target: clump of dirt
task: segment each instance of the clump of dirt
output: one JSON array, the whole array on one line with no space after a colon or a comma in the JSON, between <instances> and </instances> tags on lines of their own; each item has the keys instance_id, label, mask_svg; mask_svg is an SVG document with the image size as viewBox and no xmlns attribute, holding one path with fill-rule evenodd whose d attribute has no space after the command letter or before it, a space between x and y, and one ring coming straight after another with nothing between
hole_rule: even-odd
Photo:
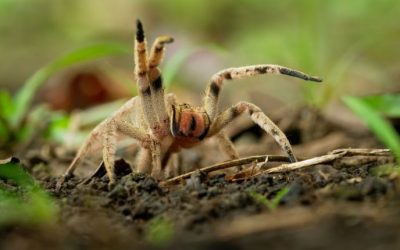
<instances>
[{"instance_id":1,"label":"clump of dirt","mask_svg":"<svg viewBox=\"0 0 400 250\"><path fill-rule=\"evenodd\" d=\"M267 246L274 249L307 248L337 249L342 247L360 249L397 249L400 245L397 233L400 229L400 177L392 156L386 155L348 155L305 168L287 172L265 173L236 180L224 172L207 173L196 171L187 179L177 184L165 186L146 174L131 173L130 164L121 159L116 162L118 183L109 190L107 176L100 170L88 179L75 177L67 181L59 192L55 189L57 177L52 174L58 166L51 162L35 159L26 168L54 198L60 208L59 220L50 225L37 226L10 225L0 230L0 249L124 249L129 248L152 249L158 248L169 249L263 249ZM272 206L265 205L273 200L286 189L285 194Z\"/></svg>"}]
</instances>

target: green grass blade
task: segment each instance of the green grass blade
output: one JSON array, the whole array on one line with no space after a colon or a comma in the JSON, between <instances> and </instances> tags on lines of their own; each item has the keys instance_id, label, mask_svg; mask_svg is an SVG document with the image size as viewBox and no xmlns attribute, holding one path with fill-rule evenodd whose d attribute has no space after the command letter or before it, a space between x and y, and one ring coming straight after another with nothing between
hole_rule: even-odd
<instances>
[{"instance_id":1,"label":"green grass blade","mask_svg":"<svg viewBox=\"0 0 400 250\"><path fill-rule=\"evenodd\" d=\"M0 144L1 144L5 143L8 139L11 132L9 126L9 120L12 115L14 110L14 106L10 93L6 91L0 91Z\"/></svg>"},{"instance_id":2,"label":"green grass blade","mask_svg":"<svg viewBox=\"0 0 400 250\"><path fill-rule=\"evenodd\" d=\"M285 187L278 191L277 193L273 199L269 200L263 195L259 193L255 192L250 192L249 195L257 202L265 206L271 211L277 210L276 209L281 201L286 195L290 190L290 188L289 187Z\"/></svg>"},{"instance_id":3,"label":"green grass blade","mask_svg":"<svg viewBox=\"0 0 400 250\"><path fill-rule=\"evenodd\" d=\"M30 224L37 224L50 223L55 221L58 211L58 207L48 193L39 186L34 180L20 165L12 163L5 164L0 164L0 175L1 179L12 180L16 184L15 189L10 189L6 186L0 185L0 228L4 225L17 223Z\"/></svg>"},{"instance_id":4,"label":"green grass blade","mask_svg":"<svg viewBox=\"0 0 400 250\"><path fill-rule=\"evenodd\" d=\"M14 181L18 185L26 187L31 187L34 185L34 181L31 176L18 165L16 164L11 163L7 163L7 164L0 165L0 177L6 179L10 179Z\"/></svg>"},{"instance_id":5,"label":"green grass blade","mask_svg":"<svg viewBox=\"0 0 400 250\"><path fill-rule=\"evenodd\" d=\"M276 209L279 204L284 197L289 193L290 189L289 187L285 187L281 189L271 201L273 209Z\"/></svg>"},{"instance_id":6,"label":"green grass blade","mask_svg":"<svg viewBox=\"0 0 400 250\"><path fill-rule=\"evenodd\" d=\"M350 96L346 96L342 98L346 105L363 120L380 141L386 145L393 153L396 157L398 162L400 160L400 137L394 129L385 119L380 116L378 112L369 106L367 102L360 98Z\"/></svg>"},{"instance_id":7,"label":"green grass blade","mask_svg":"<svg viewBox=\"0 0 400 250\"><path fill-rule=\"evenodd\" d=\"M7 120L13 115L14 109L14 105L10 93L6 91L0 91L0 119Z\"/></svg>"},{"instance_id":8,"label":"green grass blade","mask_svg":"<svg viewBox=\"0 0 400 250\"><path fill-rule=\"evenodd\" d=\"M104 44L98 44L78 49L60 58L36 71L25 83L15 97L15 112L12 117L11 124L14 128L19 126L37 90L49 77L58 71L79 63L111 55L124 54L129 54L131 50L125 45L113 43L108 43Z\"/></svg>"},{"instance_id":9,"label":"green grass blade","mask_svg":"<svg viewBox=\"0 0 400 250\"><path fill-rule=\"evenodd\" d=\"M366 103L375 110L389 117L400 117L400 96L399 92L394 94L387 94L372 96L367 96L362 98L365 103Z\"/></svg>"},{"instance_id":10,"label":"green grass blade","mask_svg":"<svg viewBox=\"0 0 400 250\"><path fill-rule=\"evenodd\" d=\"M1 120L0 121L0 145L1 145L7 141L9 137L9 132L7 127L5 123Z\"/></svg>"},{"instance_id":11,"label":"green grass blade","mask_svg":"<svg viewBox=\"0 0 400 250\"><path fill-rule=\"evenodd\" d=\"M149 242L154 245L160 247L165 246L172 238L174 234L174 227L172 221L163 217L156 217L154 218L148 222L146 229L146 237L148 241Z\"/></svg>"},{"instance_id":12,"label":"green grass blade","mask_svg":"<svg viewBox=\"0 0 400 250\"><path fill-rule=\"evenodd\" d=\"M255 192L249 192L249 196L250 195L252 199L270 209L272 208L271 206L271 202L263 195L259 193Z\"/></svg>"}]
</instances>

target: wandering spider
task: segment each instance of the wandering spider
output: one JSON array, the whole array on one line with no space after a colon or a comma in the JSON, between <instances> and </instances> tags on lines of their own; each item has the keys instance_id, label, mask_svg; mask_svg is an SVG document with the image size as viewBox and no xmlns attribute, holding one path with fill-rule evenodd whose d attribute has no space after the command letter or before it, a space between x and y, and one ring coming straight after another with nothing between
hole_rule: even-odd
<instances>
[{"instance_id":1,"label":"wandering spider","mask_svg":"<svg viewBox=\"0 0 400 250\"><path fill-rule=\"evenodd\" d=\"M165 178L167 170L170 176L176 175L177 170L168 164L172 156L183 148L193 147L207 138L215 136L222 148L231 159L238 158L238 154L232 142L225 134L223 128L242 113L247 112L252 120L275 139L275 140L286 153L292 162L296 161L290 144L284 133L264 114L260 108L251 103L242 101L222 112L218 112L217 108L220 91L225 80L230 80L263 74L281 74L321 83L321 78L307 75L299 71L276 65L266 64L224 69L213 75L207 86L202 106L194 107L185 103L176 103L174 94L165 95L160 71L158 67L164 56L164 45L173 42L173 38L166 36L157 37L148 56L145 36L141 22L138 19L135 43L135 74L137 81L139 97L134 97L125 103L122 107L101 123L94 129L79 150L74 159L58 183L58 188L70 176L88 153L93 150L93 145L101 138L103 149L103 159L110 185L115 184L114 163L117 137L119 133L137 140L141 146L136 165L136 171L150 174L155 178L160 180Z\"/></svg>"}]
</instances>

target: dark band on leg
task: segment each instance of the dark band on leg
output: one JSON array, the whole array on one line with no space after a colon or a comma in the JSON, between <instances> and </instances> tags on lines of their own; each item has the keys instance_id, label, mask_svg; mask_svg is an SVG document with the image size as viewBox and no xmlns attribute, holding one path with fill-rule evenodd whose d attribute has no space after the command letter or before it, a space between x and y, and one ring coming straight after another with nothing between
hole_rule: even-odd
<instances>
[{"instance_id":1,"label":"dark band on leg","mask_svg":"<svg viewBox=\"0 0 400 250\"><path fill-rule=\"evenodd\" d=\"M218 96L220 91L220 86L217 86L219 85L215 82L212 82L210 86L210 91L213 96Z\"/></svg>"},{"instance_id":2,"label":"dark band on leg","mask_svg":"<svg viewBox=\"0 0 400 250\"><path fill-rule=\"evenodd\" d=\"M225 72L227 73L223 73L225 74L223 75L225 79L229 80L233 79L232 78L231 72Z\"/></svg>"},{"instance_id":3,"label":"dark band on leg","mask_svg":"<svg viewBox=\"0 0 400 250\"><path fill-rule=\"evenodd\" d=\"M150 87L146 87L148 88L141 90L142 94L145 96L150 96L151 95L151 91Z\"/></svg>"},{"instance_id":4,"label":"dark band on leg","mask_svg":"<svg viewBox=\"0 0 400 250\"><path fill-rule=\"evenodd\" d=\"M160 76L156 78L151 84L156 91L161 89L163 85L162 82L162 77Z\"/></svg>"},{"instance_id":5,"label":"dark band on leg","mask_svg":"<svg viewBox=\"0 0 400 250\"><path fill-rule=\"evenodd\" d=\"M140 20L138 19L137 18L136 25L137 29L136 34L136 40L139 42L143 42L144 40L144 33L142 24Z\"/></svg>"},{"instance_id":6,"label":"dark band on leg","mask_svg":"<svg viewBox=\"0 0 400 250\"><path fill-rule=\"evenodd\" d=\"M238 107L234 106L235 107L232 107L230 111L231 111L231 117L234 118L235 118L241 114L240 109L239 111Z\"/></svg>"},{"instance_id":7,"label":"dark band on leg","mask_svg":"<svg viewBox=\"0 0 400 250\"><path fill-rule=\"evenodd\" d=\"M268 66L263 66L255 68L255 71L259 73L259 74L263 74L267 73L267 72L269 68Z\"/></svg>"},{"instance_id":8,"label":"dark band on leg","mask_svg":"<svg viewBox=\"0 0 400 250\"><path fill-rule=\"evenodd\" d=\"M318 82L322 82L322 79L321 79L317 77L309 76L297 71L285 68L279 68L279 71L281 74L296 77L305 80L313 81Z\"/></svg>"}]
</instances>

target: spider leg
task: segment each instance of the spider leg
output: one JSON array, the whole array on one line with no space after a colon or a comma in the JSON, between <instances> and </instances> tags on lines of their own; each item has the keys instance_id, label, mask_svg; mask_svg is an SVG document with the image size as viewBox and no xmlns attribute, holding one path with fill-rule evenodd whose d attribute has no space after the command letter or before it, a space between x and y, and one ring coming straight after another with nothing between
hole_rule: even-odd
<instances>
[{"instance_id":1,"label":"spider leg","mask_svg":"<svg viewBox=\"0 0 400 250\"><path fill-rule=\"evenodd\" d=\"M230 139L226 134L224 130L222 130L215 135L219 145L220 149L228 156L230 160L237 159L239 158L239 155L233 143Z\"/></svg>"},{"instance_id":2,"label":"spider leg","mask_svg":"<svg viewBox=\"0 0 400 250\"><path fill-rule=\"evenodd\" d=\"M114 185L115 181L115 175L114 170L115 158L117 138L116 139L117 133L117 125L115 121L114 120L110 120L103 132L104 132L103 137L103 160L106 171L109 178L109 186L110 186Z\"/></svg>"},{"instance_id":3,"label":"spider leg","mask_svg":"<svg viewBox=\"0 0 400 250\"><path fill-rule=\"evenodd\" d=\"M150 147L151 148L144 148L143 146L139 152L137 163L137 172L142 173L151 174L151 176L157 179L163 179L163 174L161 164L161 152L160 144L155 141L152 141Z\"/></svg>"},{"instance_id":4,"label":"spider leg","mask_svg":"<svg viewBox=\"0 0 400 250\"><path fill-rule=\"evenodd\" d=\"M137 19L137 27L135 43L135 73L137 80L141 102L144 116L152 132L155 134L157 133L158 119L153 106L151 95L150 81L148 75L147 45L143 29L141 22Z\"/></svg>"},{"instance_id":5,"label":"spider leg","mask_svg":"<svg viewBox=\"0 0 400 250\"><path fill-rule=\"evenodd\" d=\"M299 78L305 80L319 82L323 81L320 78L308 75L302 72L282 66L269 64L259 65L247 66L235 68L230 68L222 70L212 76L206 89L206 94L204 100L204 105L205 109L211 120L213 120L217 112L217 107L220 90L225 80L238 79L257 75L262 74L281 74Z\"/></svg>"},{"instance_id":6,"label":"spider leg","mask_svg":"<svg viewBox=\"0 0 400 250\"><path fill-rule=\"evenodd\" d=\"M287 138L284 133L280 130L278 126L265 115L260 108L255 105L251 103L245 102L239 102L239 103L226 110L217 116L213 122L210 129L209 133L206 137L211 137L220 131L229 123L239 115L247 111L250 115L251 119L265 131L272 136L275 140L280 146L287 154L292 162L296 162L296 157L294 156L293 151L289 142Z\"/></svg>"},{"instance_id":7,"label":"spider leg","mask_svg":"<svg viewBox=\"0 0 400 250\"><path fill-rule=\"evenodd\" d=\"M145 131L141 129L135 127L130 123L124 120L119 120L121 121L116 121L116 124L119 132L134 139L135 139L143 144L149 143L150 139L151 140L149 135L145 133Z\"/></svg>"},{"instance_id":8,"label":"spider leg","mask_svg":"<svg viewBox=\"0 0 400 250\"><path fill-rule=\"evenodd\" d=\"M161 163L161 147L160 143L156 141L152 141L151 146L151 153L152 169L151 176L152 176L157 179L162 180L164 176L164 175Z\"/></svg>"},{"instance_id":9,"label":"spider leg","mask_svg":"<svg viewBox=\"0 0 400 250\"><path fill-rule=\"evenodd\" d=\"M154 43L152 47L150 52L149 63L149 70L148 75L150 83L152 99L153 106L156 107L155 111L157 115L159 124L158 127L161 130L155 136L161 138L167 134L169 129L169 119L167 111L165 105L165 99L161 73L158 67L162 60L164 56L165 48L165 44L173 42L173 37L163 36L157 38Z\"/></svg>"},{"instance_id":10,"label":"spider leg","mask_svg":"<svg viewBox=\"0 0 400 250\"><path fill-rule=\"evenodd\" d=\"M179 158L177 153L172 153L170 157L169 157L167 173L166 174L166 179L176 176L180 174L179 165Z\"/></svg>"},{"instance_id":11,"label":"spider leg","mask_svg":"<svg viewBox=\"0 0 400 250\"><path fill-rule=\"evenodd\" d=\"M93 146L98 140L102 127L100 124L98 127L93 130L83 144L79 149L76 155L70 165L57 182L56 186L56 190L60 190L63 183L69 179L73 174L76 168L81 164L85 157L87 155L93 150Z\"/></svg>"},{"instance_id":12,"label":"spider leg","mask_svg":"<svg viewBox=\"0 0 400 250\"><path fill-rule=\"evenodd\" d=\"M165 50L165 44L171 43L175 40L171 37L167 36L160 36L162 37L157 37L155 41L152 46L149 59L149 68L155 68L159 66L163 59Z\"/></svg>"},{"instance_id":13,"label":"spider leg","mask_svg":"<svg viewBox=\"0 0 400 250\"><path fill-rule=\"evenodd\" d=\"M151 155L149 149L153 139L152 139L150 135L146 134L145 131L135 127L130 123L126 121L118 121L117 123L118 129L120 132L134 139L138 140L141 144L141 148L138 155L137 168L136 172L142 173L146 173L150 174L152 169Z\"/></svg>"},{"instance_id":14,"label":"spider leg","mask_svg":"<svg viewBox=\"0 0 400 250\"><path fill-rule=\"evenodd\" d=\"M222 130L215 135L220 149L222 151L228 156L230 160L238 159L239 157L239 155L233 143L229 137L226 134L224 130ZM242 166L237 166L237 170L240 171L242 170Z\"/></svg>"},{"instance_id":15,"label":"spider leg","mask_svg":"<svg viewBox=\"0 0 400 250\"><path fill-rule=\"evenodd\" d=\"M152 169L151 154L150 149L144 148L142 147L139 152L138 154L137 161L137 168L136 170L138 173L142 173L151 174Z\"/></svg>"}]
</instances>

